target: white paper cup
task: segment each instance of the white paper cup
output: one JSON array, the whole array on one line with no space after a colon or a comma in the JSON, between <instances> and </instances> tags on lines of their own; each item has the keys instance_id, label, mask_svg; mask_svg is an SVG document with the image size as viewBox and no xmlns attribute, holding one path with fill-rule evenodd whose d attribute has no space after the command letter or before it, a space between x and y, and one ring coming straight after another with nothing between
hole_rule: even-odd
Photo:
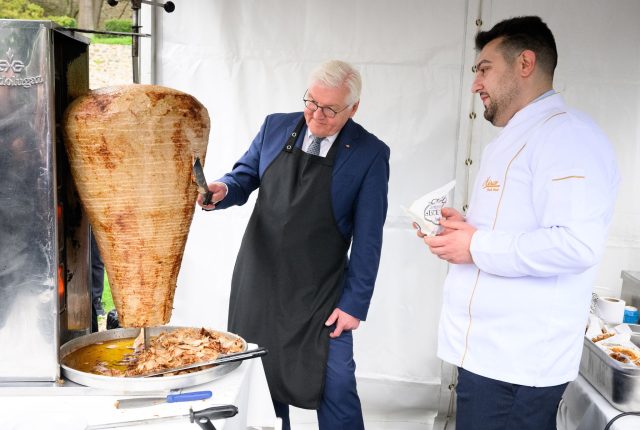
<instances>
[{"instance_id":1,"label":"white paper cup","mask_svg":"<svg viewBox=\"0 0 640 430\"><path fill-rule=\"evenodd\" d=\"M599 297L596 303L596 315L606 322L613 324L619 324L623 321L625 305L625 301L617 298L609 297Z\"/></svg>"}]
</instances>

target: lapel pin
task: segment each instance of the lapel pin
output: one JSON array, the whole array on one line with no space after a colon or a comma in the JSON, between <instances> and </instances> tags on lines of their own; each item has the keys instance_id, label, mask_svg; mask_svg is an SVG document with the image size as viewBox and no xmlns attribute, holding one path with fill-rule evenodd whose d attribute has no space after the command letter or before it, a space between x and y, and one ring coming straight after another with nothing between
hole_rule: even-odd
<instances>
[{"instance_id":1,"label":"lapel pin","mask_svg":"<svg viewBox=\"0 0 640 430\"><path fill-rule=\"evenodd\" d=\"M350 148L350 145L348 144L345 145L346 148Z\"/></svg>"}]
</instances>

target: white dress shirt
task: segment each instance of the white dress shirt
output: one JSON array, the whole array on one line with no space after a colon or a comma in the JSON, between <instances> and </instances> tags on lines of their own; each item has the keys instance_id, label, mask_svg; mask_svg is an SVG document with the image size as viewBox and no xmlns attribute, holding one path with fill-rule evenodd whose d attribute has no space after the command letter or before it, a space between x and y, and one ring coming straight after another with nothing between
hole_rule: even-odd
<instances>
[{"instance_id":1,"label":"white dress shirt","mask_svg":"<svg viewBox=\"0 0 640 430\"><path fill-rule=\"evenodd\" d=\"M470 249L474 264L451 265L444 287L439 333L438 357L476 374L509 383L531 386L554 386L573 380L577 376L594 280L598 264L602 256L613 211L619 178L614 151L600 128L586 116L568 108L559 94L553 94L535 101L516 113L503 130L484 150L468 209L467 222L478 229L472 238Z\"/></svg>"},{"instance_id":2,"label":"white dress shirt","mask_svg":"<svg viewBox=\"0 0 640 430\"><path fill-rule=\"evenodd\" d=\"M321 142L320 147L320 151L318 155L325 158L327 154L338 135L338 133L330 136L325 137ZM308 149L313 140L313 135L309 129L307 129L307 132L303 141L302 148L303 152L308 152Z\"/></svg>"}]
</instances>

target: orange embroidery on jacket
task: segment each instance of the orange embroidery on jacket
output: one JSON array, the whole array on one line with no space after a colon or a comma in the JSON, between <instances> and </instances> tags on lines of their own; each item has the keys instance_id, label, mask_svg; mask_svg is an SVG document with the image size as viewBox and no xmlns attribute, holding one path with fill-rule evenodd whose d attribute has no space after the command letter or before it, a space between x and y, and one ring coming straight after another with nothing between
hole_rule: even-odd
<instances>
[{"instance_id":1,"label":"orange embroidery on jacket","mask_svg":"<svg viewBox=\"0 0 640 430\"><path fill-rule=\"evenodd\" d=\"M569 176L558 178L553 178L552 181L560 181L570 179L585 179L585 176L571 175L573 176Z\"/></svg>"},{"instance_id":2,"label":"orange embroidery on jacket","mask_svg":"<svg viewBox=\"0 0 640 430\"><path fill-rule=\"evenodd\" d=\"M496 192L500 190L500 183L496 180L494 180L489 177L483 182L482 187L482 188L488 191Z\"/></svg>"},{"instance_id":3,"label":"orange embroidery on jacket","mask_svg":"<svg viewBox=\"0 0 640 430\"><path fill-rule=\"evenodd\" d=\"M476 279L469 302L468 307L469 322L465 338L465 346L461 362L460 367L464 367L464 363L468 350L468 342L473 320L472 315L472 305L474 296L479 283L480 269L478 268ZM514 161L520 154L526 146L526 142L512 158L507 167L504 176L504 183L506 187L509 169ZM496 226L503 195L505 189L504 186L500 195L493 224L491 230L494 231ZM500 187L499 181L492 181L489 176L483 184L483 188L487 188L485 185L491 182L497 187L496 192Z\"/></svg>"}]
</instances>

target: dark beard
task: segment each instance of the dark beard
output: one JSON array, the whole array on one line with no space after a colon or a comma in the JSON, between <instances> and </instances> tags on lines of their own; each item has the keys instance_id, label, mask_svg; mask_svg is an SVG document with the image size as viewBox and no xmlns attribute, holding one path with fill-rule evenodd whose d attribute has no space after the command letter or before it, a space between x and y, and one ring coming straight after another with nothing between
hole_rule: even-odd
<instances>
[{"instance_id":1,"label":"dark beard","mask_svg":"<svg viewBox=\"0 0 640 430\"><path fill-rule=\"evenodd\" d=\"M494 120L496 112L495 106L491 102L485 109L484 114L483 114L485 119L491 123L494 124Z\"/></svg>"}]
</instances>

